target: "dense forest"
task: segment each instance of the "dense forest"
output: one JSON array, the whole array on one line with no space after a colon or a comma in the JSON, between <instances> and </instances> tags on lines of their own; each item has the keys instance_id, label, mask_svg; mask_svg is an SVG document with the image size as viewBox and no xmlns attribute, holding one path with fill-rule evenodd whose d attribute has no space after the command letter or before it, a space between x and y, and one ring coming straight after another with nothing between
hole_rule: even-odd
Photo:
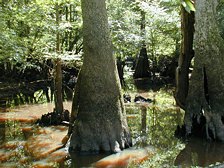
<instances>
[{"instance_id":1,"label":"dense forest","mask_svg":"<svg viewBox=\"0 0 224 168\"><path fill-rule=\"evenodd\" d=\"M224 40L224 1L219 0L77 0L0 0L0 135L0 167L140 167L194 167L201 166L222 167L224 163L224 157L222 153L224 146L224 92L223 88L224 72Z\"/></svg>"}]
</instances>

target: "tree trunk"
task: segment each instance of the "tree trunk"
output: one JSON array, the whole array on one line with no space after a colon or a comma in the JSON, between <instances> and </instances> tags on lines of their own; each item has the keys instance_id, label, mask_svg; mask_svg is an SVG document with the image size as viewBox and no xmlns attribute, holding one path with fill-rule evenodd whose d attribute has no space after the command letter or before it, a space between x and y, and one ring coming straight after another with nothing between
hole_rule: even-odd
<instances>
[{"instance_id":1,"label":"tree trunk","mask_svg":"<svg viewBox=\"0 0 224 168\"><path fill-rule=\"evenodd\" d=\"M149 77L151 76L149 70L149 64L148 59L146 46L143 46L140 51L139 58L138 56L137 61L134 73L134 79L140 78L144 78Z\"/></svg>"},{"instance_id":2,"label":"tree trunk","mask_svg":"<svg viewBox=\"0 0 224 168\"><path fill-rule=\"evenodd\" d=\"M55 109L58 114L62 115L63 111L64 111L63 106L63 102L62 87L62 75L61 64L61 60L59 58L56 60L55 67L56 70L55 75Z\"/></svg>"},{"instance_id":3,"label":"tree trunk","mask_svg":"<svg viewBox=\"0 0 224 168\"><path fill-rule=\"evenodd\" d=\"M146 24L145 17L145 12L143 11L141 11L141 26L140 24L141 32L141 37L143 38L142 43L142 47L140 51L140 53L137 59L134 75L133 74L134 79L141 78L151 77L150 76L149 67L149 63L148 58L147 51L145 43L146 34L145 25Z\"/></svg>"},{"instance_id":4,"label":"tree trunk","mask_svg":"<svg viewBox=\"0 0 224 168\"><path fill-rule=\"evenodd\" d=\"M97 153L101 151L116 152L131 145L131 139L127 124L125 109L124 109L120 83L116 66L115 59L112 54L112 45L110 40L105 0L82 0L84 44L84 58L82 67L79 74L75 90L75 94L73 100L72 114L71 115L72 120L76 119L73 130L73 133L70 142L70 149L80 152L90 152Z\"/></svg>"},{"instance_id":5,"label":"tree trunk","mask_svg":"<svg viewBox=\"0 0 224 168\"><path fill-rule=\"evenodd\" d=\"M208 139L212 138L224 141L224 98L224 61L223 57L224 51L224 42L220 35L217 23L217 10L218 0L197 0L196 6L195 21L195 57L194 68L191 79L190 78L189 90L186 102L185 119L186 133L189 134L194 132L195 125L197 124L201 127L206 127L205 132ZM203 126L203 122L205 123ZM202 132L203 128L201 128Z\"/></svg>"},{"instance_id":6,"label":"tree trunk","mask_svg":"<svg viewBox=\"0 0 224 168\"><path fill-rule=\"evenodd\" d=\"M54 89L55 95L55 109L58 114L62 117L63 110L63 104L62 87L62 74L61 63L61 59L59 58L57 58L55 64L55 85ZM56 36L56 50L57 54L60 54L61 51L60 46L60 36L59 31L57 31ZM58 27L59 25L60 18L59 13L59 6L60 5L56 4L56 23Z\"/></svg>"},{"instance_id":7,"label":"tree trunk","mask_svg":"<svg viewBox=\"0 0 224 168\"><path fill-rule=\"evenodd\" d=\"M191 64L191 61L194 56L193 45L194 25L194 13L192 10L191 13L189 13L185 10L183 6L182 6L181 10L182 16L181 26L182 32L182 39L181 50L181 54L179 57L178 66L176 70L176 88L175 95L174 95L177 105L184 109L186 104L186 98L188 93L189 85L189 68Z\"/></svg>"}]
</instances>

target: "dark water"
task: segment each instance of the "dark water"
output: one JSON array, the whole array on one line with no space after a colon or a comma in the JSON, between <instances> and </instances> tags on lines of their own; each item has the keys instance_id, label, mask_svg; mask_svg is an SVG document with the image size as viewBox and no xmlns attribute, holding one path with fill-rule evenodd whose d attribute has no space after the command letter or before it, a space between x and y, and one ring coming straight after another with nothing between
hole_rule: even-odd
<instances>
[{"instance_id":1,"label":"dark water","mask_svg":"<svg viewBox=\"0 0 224 168\"><path fill-rule=\"evenodd\" d=\"M187 142L183 142L173 136L177 125L182 123L183 117L183 112L175 106L171 94L165 90L150 91L138 90L138 94L153 100L151 103L133 103L136 92L129 92L132 99L131 103L125 103L127 114L127 120L133 136L134 147L126 150L118 154L110 155L106 155L78 156L72 153L69 158L66 148L61 148L61 141L67 132L67 127L63 126L46 127L41 128L32 123L43 114L53 110L53 104L29 105L20 106L12 109L1 109L0 116L0 168L11 167L21 168L26 167L44 168L51 167L71 167L75 168L82 167L127 167L131 160L135 160L135 164L131 163L132 167L157 167L184 167L199 166L204 167L214 165L221 165L224 161L224 144L220 143L209 143L203 140L193 139ZM71 103L69 102L64 105L66 109L71 109Z\"/></svg>"},{"instance_id":2,"label":"dark water","mask_svg":"<svg viewBox=\"0 0 224 168\"><path fill-rule=\"evenodd\" d=\"M193 138L187 143L184 149L180 152L176 158L175 163L175 165L181 165L186 167L195 166L207 167L210 165L215 164L219 165L219 163L224 163L224 145L223 143L215 142L211 143L197 139ZM223 166L224 168L224 165L222 165Z\"/></svg>"}]
</instances>

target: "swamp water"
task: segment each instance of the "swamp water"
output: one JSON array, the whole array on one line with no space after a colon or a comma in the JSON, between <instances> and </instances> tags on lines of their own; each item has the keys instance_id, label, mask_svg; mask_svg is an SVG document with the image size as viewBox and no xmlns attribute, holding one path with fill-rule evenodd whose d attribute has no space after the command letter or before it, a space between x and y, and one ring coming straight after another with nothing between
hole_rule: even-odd
<instances>
[{"instance_id":1,"label":"swamp water","mask_svg":"<svg viewBox=\"0 0 224 168\"><path fill-rule=\"evenodd\" d=\"M126 103L127 119L133 137L134 147L130 149L125 150L120 153L107 156L105 155L79 156L72 154L68 157L68 153L67 148L62 147L61 141L67 132L67 126L38 127L33 123L44 114L53 110L54 104L49 103L47 104L27 105L19 106L15 108L7 109L1 109L0 116L0 168L49 168L56 167L65 168L69 167L73 168L86 167L145 167L185 167L198 166L205 167L210 165L217 165L214 167L221 167L221 164L224 163L224 144L218 143L210 143L201 140L193 139L185 143L174 137L174 132L178 124L182 124L183 118L183 112L174 106L174 101L169 93L164 90L146 92L139 90L138 93L144 97L152 99L152 103L143 103L145 102L133 103L135 93L130 93L132 99L132 103ZM64 103L65 109L71 109L71 102Z\"/></svg>"}]
</instances>

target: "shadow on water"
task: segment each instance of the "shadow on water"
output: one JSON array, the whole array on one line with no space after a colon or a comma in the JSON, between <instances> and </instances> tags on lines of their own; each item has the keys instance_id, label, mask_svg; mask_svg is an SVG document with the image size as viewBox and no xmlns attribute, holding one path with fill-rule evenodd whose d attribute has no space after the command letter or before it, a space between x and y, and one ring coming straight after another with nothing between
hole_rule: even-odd
<instances>
[{"instance_id":1,"label":"shadow on water","mask_svg":"<svg viewBox=\"0 0 224 168\"><path fill-rule=\"evenodd\" d=\"M79 168L83 167L94 168L124 168L128 167L128 165L132 163L136 164L140 164L144 161L153 156L155 152L155 150L153 147L149 146L142 148L131 147L133 148L126 149L118 153L114 154L106 155L107 154L91 155L79 155L72 153L71 154L71 165L69 165L73 168Z\"/></svg>"},{"instance_id":2,"label":"shadow on water","mask_svg":"<svg viewBox=\"0 0 224 168\"><path fill-rule=\"evenodd\" d=\"M69 165L73 168L89 167L93 167L92 164L98 161L103 158L107 157L109 155L104 154L92 155L79 155L74 153L70 153L71 161L71 165Z\"/></svg>"}]
</instances>

